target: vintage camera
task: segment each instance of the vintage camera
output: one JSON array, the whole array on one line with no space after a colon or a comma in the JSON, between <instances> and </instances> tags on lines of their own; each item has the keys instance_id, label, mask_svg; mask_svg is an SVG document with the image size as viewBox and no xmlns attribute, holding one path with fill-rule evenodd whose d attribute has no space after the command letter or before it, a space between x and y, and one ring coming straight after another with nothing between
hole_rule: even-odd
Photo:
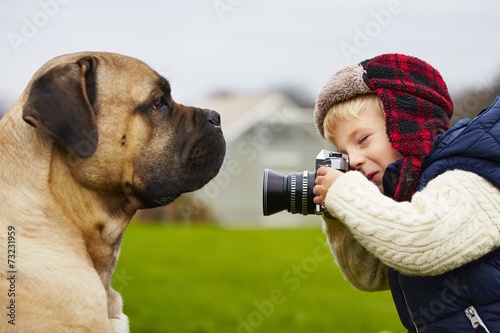
<instances>
[{"instance_id":1,"label":"vintage camera","mask_svg":"<svg viewBox=\"0 0 500 333\"><path fill-rule=\"evenodd\" d=\"M296 173L291 173L285 176L279 173L269 169L265 169L263 180L263 212L266 217L286 209L290 213L295 214L300 213L304 215L313 214L321 214L325 211L324 207L314 204L313 200L314 196L312 191L315 183L316 173L307 171ZM316 157L316 170L321 166L328 166L344 172L349 169L348 156L344 154L323 149L319 153Z\"/></svg>"}]
</instances>

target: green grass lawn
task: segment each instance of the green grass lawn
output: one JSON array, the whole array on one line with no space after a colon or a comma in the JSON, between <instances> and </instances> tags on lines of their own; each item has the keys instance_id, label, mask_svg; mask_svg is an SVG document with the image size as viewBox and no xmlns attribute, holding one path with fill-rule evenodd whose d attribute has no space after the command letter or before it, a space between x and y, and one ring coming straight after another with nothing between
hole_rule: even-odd
<instances>
[{"instance_id":1,"label":"green grass lawn","mask_svg":"<svg viewBox=\"0 0 500 333\"><path fill-rule=\"evenodd\" d=\"M124 296L124 312L129 316L132 333L160 332L191 333L252 333L267 332L272 333L371 332L398 333L404 331L399 321L389 292L366 293L355 290L344 280L325 245L325 240L320 230L306 229L250 230L226 230L214 227L168 226L133 224L126 230L120 257L113 280L114 288Z\"/></svg>"}]
</instances>

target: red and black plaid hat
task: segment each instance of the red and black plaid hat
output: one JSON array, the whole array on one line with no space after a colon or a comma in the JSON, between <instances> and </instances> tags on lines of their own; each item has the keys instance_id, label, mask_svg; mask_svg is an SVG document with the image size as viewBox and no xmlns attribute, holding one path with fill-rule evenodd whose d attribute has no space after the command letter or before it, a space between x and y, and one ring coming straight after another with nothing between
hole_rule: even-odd
<instances>
[{"instance_id":1,"label":"red and black plaid hat","mask_svg":"<svg viewBox=\"0 0 500 333\"><path fill-rule=\"evenodd\" d=\"M438 132L448 129L453 107L446 85L438 71L427 63L417 58L400 54L385 54L366 60L357 65L347 67L332 75L317 99L315 111L315 124L320 135L324 138L324 132L323 123L326 115L333 105L356 96L376 92L382 103L386 120L387 135L392 146L403 157L403 161L398 182L395 191L394 198L399 201L409 200L413 194L420 174L423 158L429 154L434 140Z\"/></svg>"}]
</instances>

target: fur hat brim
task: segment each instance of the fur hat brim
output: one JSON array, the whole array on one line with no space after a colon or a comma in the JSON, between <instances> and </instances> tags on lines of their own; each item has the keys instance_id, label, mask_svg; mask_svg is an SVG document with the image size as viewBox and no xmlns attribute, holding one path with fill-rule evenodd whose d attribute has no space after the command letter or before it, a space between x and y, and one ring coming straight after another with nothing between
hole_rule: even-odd
<instances>
[{"instance_id":1,"label":"fur hat brim","mask_svg":"<svg viewBox=\"0 0 500 333\"><path fill-rule=\"evenodd\" d=\"M333 105L343 101L347 100L356 96L375 92L370 90L363 79L364 70L361 65L352 65L344 68L332 75L324 86L317 99L315 107L314 116L316 128L321 137L325 139L323 124L326 115Z\"/></svg>"}]
</instances>

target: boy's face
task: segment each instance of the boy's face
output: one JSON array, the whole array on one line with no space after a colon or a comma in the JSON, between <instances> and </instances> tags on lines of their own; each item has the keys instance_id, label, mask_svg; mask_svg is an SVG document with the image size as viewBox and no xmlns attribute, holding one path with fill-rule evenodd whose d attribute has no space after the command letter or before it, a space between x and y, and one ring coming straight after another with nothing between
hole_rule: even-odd
<instances>
[{"instance_id":1,"label":"boy's face","mask_svg":"<svg viewBox=\"0 0 500 333\"><path fill-rule=\"evenodd\" d=\"M378 110L365 109L360 112L358 119L347 120L338 122L334 127L335 138L333 142L340 152L348 154L350 167L361 172L371 181L377 185L381 192L383 192L382 178L385 170L388 165L403 157L393 149L386 134L386 130L385 119Z\"/></svg>"}]
</instances>

